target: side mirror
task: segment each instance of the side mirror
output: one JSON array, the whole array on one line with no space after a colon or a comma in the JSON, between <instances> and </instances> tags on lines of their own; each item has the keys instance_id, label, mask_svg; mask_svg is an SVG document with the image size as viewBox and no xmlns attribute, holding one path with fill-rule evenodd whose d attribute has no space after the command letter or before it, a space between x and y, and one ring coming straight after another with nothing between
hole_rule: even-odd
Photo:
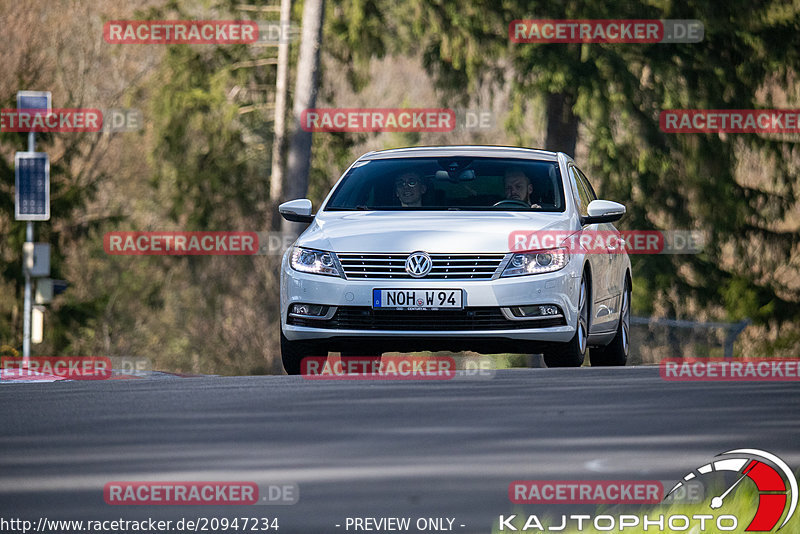
<instances>
[{"instance_id":1,"label":"side mirror","mask_svg":"<svg viewBox=\"0 0 800 534\"><path fill-rule=\"evenodd\" d=\"M294 222L309 223L313 221L314 217L312 213L312 202L307 199L298 199L279 204L279 212L283 218L289 221Z\"/></svg>"},{"instance_id":2,"label":"side mirror","mask_svg":"<svg viewBox=\"0 0 800 534\"><path fill-rule=\"evenodd\" d=\"M587 208L588 216L581 216L581 224L583 225L612 222L620 219L625 214L626 210L625 206L616 202L604 200L593 200Z\"/></svg>"}]
</instances>

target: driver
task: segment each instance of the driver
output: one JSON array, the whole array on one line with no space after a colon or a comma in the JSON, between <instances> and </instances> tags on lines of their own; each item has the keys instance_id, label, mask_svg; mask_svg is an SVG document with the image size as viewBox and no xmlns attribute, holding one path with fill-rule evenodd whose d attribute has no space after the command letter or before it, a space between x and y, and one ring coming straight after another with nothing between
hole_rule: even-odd
<instances>
[{"instance_id":1,"label":"driver","mask_svg":"<svg viewBox=\"0 0 800 534\"><path fill-rule=\"evenodd\" d=\"M420 174L410 171L402 174L396 177L394 182L395 190L395 194L400 201L403 207L422 207L422 195L424 195L427 189Z\"/></svg>"},{"instance_id":2,"label":"driver","mask_svg":"<svg viewBox=\"0 0 800 534\"><path fill-rule=\"evenodd\" d=\"M527 175L521 169L515 168L510 168L505 171L504 178L504 182L505 196L507 200L518 200L526 203L530 205L534 208L541 208L540 205L531 203L530 195L532 194L533 188Z\"/></svg>"}]
</instances>

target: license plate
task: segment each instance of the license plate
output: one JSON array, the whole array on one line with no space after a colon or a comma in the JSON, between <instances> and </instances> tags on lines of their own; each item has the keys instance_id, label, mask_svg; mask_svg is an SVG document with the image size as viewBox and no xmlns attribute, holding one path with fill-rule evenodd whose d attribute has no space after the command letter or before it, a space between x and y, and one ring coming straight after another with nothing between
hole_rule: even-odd
<instances>
[{"instance_id":1,"label":"license plate","mask_svg":"<svg viewBox=\"0 0 800 534\"><path fill-rule=\"evenodd\" d=\"M463 309L462 289L373 289L373 308L413 310Z\"/></svg>"}]
</instances>

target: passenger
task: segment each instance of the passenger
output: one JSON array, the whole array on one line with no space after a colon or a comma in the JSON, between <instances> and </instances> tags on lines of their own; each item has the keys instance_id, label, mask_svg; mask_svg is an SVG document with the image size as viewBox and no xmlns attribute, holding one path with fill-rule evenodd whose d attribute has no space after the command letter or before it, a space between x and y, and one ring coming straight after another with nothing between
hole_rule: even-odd
<instances>
[{"instance_id":1,"label":"passenger","mask_svg":"<svg viewBox=\"0 0 800 534\"><path fill-rule=\"evenodd\" d=\"M405 172L397 177L394 182L395 190L395 194L400 201L403 207L422 207L422 196L427 190L422 178L418 173L410 171L411 172Z\"/></svg>"}]
</instances>

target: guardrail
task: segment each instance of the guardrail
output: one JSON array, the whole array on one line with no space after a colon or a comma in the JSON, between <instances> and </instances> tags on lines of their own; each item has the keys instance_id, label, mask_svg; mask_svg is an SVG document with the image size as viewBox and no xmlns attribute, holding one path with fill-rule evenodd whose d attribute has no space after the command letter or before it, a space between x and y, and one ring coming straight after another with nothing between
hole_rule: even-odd
<instances>
[{"instance_id":1,"label":"guardrail","mask_svg":"<svg viewBox=\"0 0 800 534\"><path fill-rule=\"evenodd\" d=\"M748 318L736 323L710 322L703 322L684 320L663 318L641 317L631 316L631 325L644 325L649 326L653 325L697 330L720 329L727 330L723 344L725 358L733 358L733 350L735 341L745 328L753 322Z\"/></svg>"}]
</instances>

